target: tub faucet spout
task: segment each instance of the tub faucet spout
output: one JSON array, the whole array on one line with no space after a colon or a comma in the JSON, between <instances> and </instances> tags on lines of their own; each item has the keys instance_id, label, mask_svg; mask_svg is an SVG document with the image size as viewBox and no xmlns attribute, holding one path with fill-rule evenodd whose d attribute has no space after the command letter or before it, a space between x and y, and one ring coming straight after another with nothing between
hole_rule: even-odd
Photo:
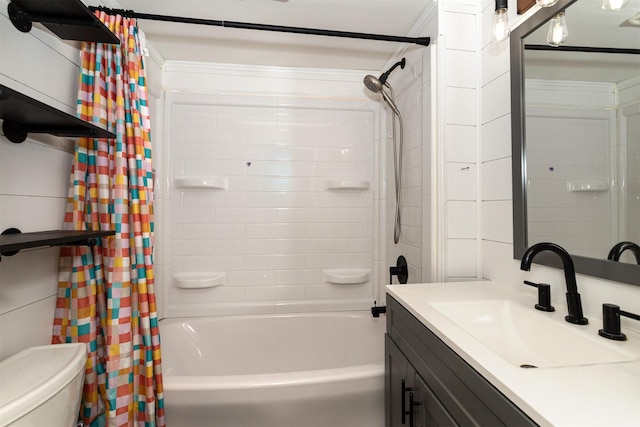
<instances>
[{"instance_id":1,"label":"tub faucet spout","mask_svg":"<svg viewBox=\"0 0 640 427\"><path fill-rule=\"evenodd\" d=\"M566 285L566 294L568 310L568 315L564 317L567 322L577 324L584 325L588 323L588 319L583 316L580 294L578 292L574 265L570 256L566 250L557 244L544 242L532 245L525 253L521 261L521 270L529 271L534 258L539 253L545 251L549 251L554 253L559 256L562 261Z\"/></svg>"}]
</instances>

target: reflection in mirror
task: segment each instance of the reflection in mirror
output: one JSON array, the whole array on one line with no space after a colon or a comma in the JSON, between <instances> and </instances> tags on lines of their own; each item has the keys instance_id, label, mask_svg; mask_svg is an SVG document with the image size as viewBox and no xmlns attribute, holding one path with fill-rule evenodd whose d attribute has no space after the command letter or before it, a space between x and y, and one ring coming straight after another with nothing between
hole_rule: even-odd
<instances>
[{"instance_id":1,"label":"reflection in mirror","mask_svg":"<svg viewBox=\"0 0 640 427\"><path fill-rule=\"evenodd\" d=\"M635 258L636 263L640 265L640 245L636 244L632 242L620 242L613 247L610 251L607 258L608 260L620 262L624 252L627 251L631 252Z\"/></svg>"},{"instance_id":2,"label":"reflection in mirror","mask_svg":"<svg viewBox=\"0 0 640 427\"><path fill-rule=\"evenodd\" d=\"M633 250L624 249L609 261L608 254L621 242L640 243L640 0L635 0L619 11L603 11L601 2L561 0L555 7L542 9L513 32L511 37L514 198L514 256L519 259L527 247L539 242L553 242L565 248L574 258L578 272L608 279L640 285L640 270ZM566 40L559 48L548 46L549 21L563 11L568 33ZM542 259L542 264L553 265L553 259Z\"/></svg>"}]
</instances>

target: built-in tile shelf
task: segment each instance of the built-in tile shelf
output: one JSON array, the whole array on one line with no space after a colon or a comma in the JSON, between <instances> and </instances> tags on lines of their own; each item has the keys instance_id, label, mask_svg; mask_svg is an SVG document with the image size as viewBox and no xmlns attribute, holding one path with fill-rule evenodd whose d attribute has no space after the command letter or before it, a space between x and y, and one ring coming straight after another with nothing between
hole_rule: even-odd
<instances>
[{"instance_id":1,"label":"built-in tile shelf","mask_svg":"<svg viewBox=\"0 0 640 427\"><path fill-rule=\"evenodd\" d=\"M179 189L200 189L223 190L228 190L228 177L226 176L211 177L191 176L182 176L174 178L175 187Z\"/></svg>"},{"instance_id":2,"label":"built-in tile shelf","mask_svg":"<svg viewBox=\"0 0 640 427\"><path fill-rule=\"evenodd\" d=\"M568 192L603 192L608 191L609 187L608 182L604 181L568 181L567 184Z\"/></svg>"},{"instance_id":3,"label":"built-in tile shelf","mask_svg":"<svg viewBox=\"0 0 640 427\"><path fill-rule=\"evenodd\" d=\"M218 286L225 285L227 280L227 272L175 272L173 276L175 286L182 289L203 289L212 288Z\"/></svg>"},{"instance_id":4,"label":"built-in tile shelf","mask_svg":"<svg viewBox=\"0 0 640 427\"><path fill-rule=\"evenodd\" d=\"M323 282L341 285L347 285L360 284L368 282L370 278L370 269L356 268L351 269L329 269L323 270Z\"/></svg>"},{"instance_id":5,"label":"built-in tile shelf","mask_svg":"<svg viewBox=\"0 0 640 427\"><path fill-rule=\"evenodd\" d=\"M324 183L327 190L368 190L370 186L370 180L348 179L325 179Z\"/></svg>"},{"instance_id":6,"label":"built-in tile shelf","mask_svg":"<svg viewBox=\"0 0 640 427\"><path fill-rule=\"evenodd\" d=\"M7 7L9 17L15 28L24 33L31 31L33 22L39 22L60 38L66 40L72 40L94 42L100 42L112 44L120 44L118 37L114 34L79 0L59 0L53 1L31 0L11 0Z\"/></svg>"},{"instance_id":7,"label":"built-in tile shelf","mask_svg":"<svg viewBox=\"0 0 640 427\"><path fill-rule=\"evenodd\" d=\"M21 233L19 229L11 228L4 231L0 236L0 255L5 256L9 256L14 255L23 249L51 246L83 245L90 246L95 246L99 238L114 235L115 231L85 231L57 230L23 233Z\"/></svg>"},{"instance_id":8,"label":"built-in tile shelf","mask_svg":"<svg viewBox=\"0 0 640 427\"><path fill-rule=\"evenodd\" d=\"M12 142L17 143L23 142L29 133L45 133L65 137L117 138L115 134L50 106L3 85L0 85L0 117L3 121L2 128L5 137Z\"/></svg>"}]
</instances>

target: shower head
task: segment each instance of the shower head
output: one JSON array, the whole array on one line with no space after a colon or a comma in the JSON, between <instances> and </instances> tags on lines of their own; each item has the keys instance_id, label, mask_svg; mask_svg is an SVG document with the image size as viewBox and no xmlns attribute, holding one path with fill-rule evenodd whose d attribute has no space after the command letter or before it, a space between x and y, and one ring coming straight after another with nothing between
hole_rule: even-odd
<instances>
[{"instance_id":1,"label":"shower head","mask_svg":"<svg viewBox=\"0 0 640 427\"><path fill-rule=\"evenodd\" d=\"M394 102L388 94L384 91L383 87L383 83L377 78L371 75L366 75L363 81L365 86L371 91L375 93L380 93L385 101L394 112L396 114L400 117L400 113Z\"/></svg>"},{"instance_id":2,"label":"shower head","mask_svg":"<svg viewBox=\"0 0 640 427\"><path fill-rule=\"evenodd\" d=\"M375 93L379 93L382 89L383 83L377 78L371 75L366 75L364 78L363 82L366 87L371 91Z\"/></svg>"}]
</instances>

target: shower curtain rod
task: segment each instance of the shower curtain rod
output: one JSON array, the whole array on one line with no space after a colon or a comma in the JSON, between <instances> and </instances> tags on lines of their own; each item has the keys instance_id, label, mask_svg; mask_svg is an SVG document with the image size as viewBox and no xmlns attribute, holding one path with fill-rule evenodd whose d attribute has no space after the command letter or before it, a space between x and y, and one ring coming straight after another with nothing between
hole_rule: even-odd
<instances>
[{"instance_id":1,"label":"shower curtain rod","mask_svg":"<svg viewBox=\"0 0 640 427\"><path fill-rule=\"evenodd\" d=\"M100 10L109 13L116 13L131 18L181 23L247 29L289 33L327 36L395 42L404 43L413 43L424 46L429 46L430 42L430 37L409 37L352 32L296 27L273 25L217 20L171 16L154 14L140 13L130 10L112 9L104 7L99 7L89 6L90 11Z\"/></svg>"}]
</instances>

